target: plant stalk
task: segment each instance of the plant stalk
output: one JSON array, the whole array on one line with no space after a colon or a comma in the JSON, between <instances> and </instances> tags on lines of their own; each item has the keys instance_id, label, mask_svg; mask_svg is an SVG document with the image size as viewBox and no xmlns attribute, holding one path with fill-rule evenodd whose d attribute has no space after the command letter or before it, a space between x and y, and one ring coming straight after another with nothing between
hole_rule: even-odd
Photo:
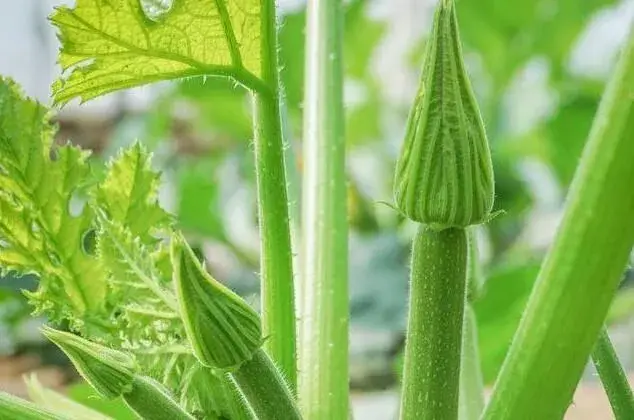
<instances>
[{"instance_id":1,"label":"plant stalk","mask_svg":"<svg viewBox=\"0 0 634 420\"><path fill-rule=\"evenodd\" d=\"M592 358L596 369L599 375L611 405L616 420L621 420L634 419L634 398L626 375L620 363L605 326L599 334L597 342L592 353Z\"/></svg>"},{"instance_id":2,"label":"plant stalk","mask_svg":"<svg viewBox=\"0 0 634 420\"><path fill-rule=\"evenodd\" d=\"M125 402L140 418L150 420L194 420L194 417L187 413L167 392L159 383L147 377L135 375L132 384L131 390L122 394L122 397Z\"/></svg>"},{"instance_id":3,"label":"plant stalk","mask_svg":"<svg viewBox=\"0 0 634 420\"><path fill-rule=\"evenodd\" d=\"M473 226L467 229L468 252L467 263L467 303L465 310L462 340L462 350L460 380L459 420L478 420L485 407L484 394L484 387L480 363L476 317L472 305L479 295L482 287L483 279L477 243L476 232L477 226Z\"/></svg>"},{"instance_id":4,"label":"plant stalk","mask_svg":"<svg viewBox=\"0 0 634 420\"><path fill-rule=\"evenodd\" d=\"M343 16L341 0L309 0L307 7L304 137L304 175L302 204L301 297L299 364L299 399L303 417L313 420L349 418L348 367L348 236L343 94L342 38Z\"/></svg>"},{"instance_id":5,"label":"plant stalk","mask_svg":"<svg viewBox=\"0 0 634 420\"><path fill-rule=\"evenodd\" d=\"M478 420L483 411L485 406L484 395L484 388L479 356L478 347L477 325L474 311L470 304L466 305L465 312L462 342L462 352L460 378L459 420Z\"/></svg>"},{"instance_id":6,"label":"plant stalk","mask_svg":"<svg viewBox=\"0 0 634 420\"><path fill-rule=\"evenodd\" d=\"M16 420L69 420L68 417L62 416L51 412L39 407L31 402L27 401L4 392L0 392L0 418Z\"/></svg>"},{"instance_id":7,"label":"plant stalk","mask_svg":"<svg viewBox=\"0 0 634 420\"><path fill-rule=\"evenodd\" d=\"M269 88L268 91L254 93L254 140L261 250L261 288L263 333L266 338L265 347L282 371L292 389L296 389L296 336L292 254L287 188L284 154L284 145L281 122L278 56L277 50L278 40L275 0L262 0L261 36L260 40L262 63L262 78Z\"/></svg>"},{"instance_id":8,"label":"plant stalk","mask_svg":"<svg viewBox=\"0 0 634 420\"><path fill-rule=\"evenodd\" d=\"M634 240L634 190L631 183L634 178L634 73L634 29L630 35L602 100L587 143L568 195L565 213L554 242L543 264L526 309L498 378L492 398L485 411L483 419L554 419L563 417L603 323L625 266Z\"/></svg>"},{"instance_id":9,"label":"plant stalk","mask_svg":"<svg viewBox=\"0 0 634 420\"><path fill-rule=\"evenodd\" d=\"M253 354L253 358L243 364L235 371L229 374L232 378L259 420L275 420L279 419L290 420L301 420L300 414L291 391L271 359L261 348Z\"/></svg>"},{"instance_id":10,"label":"plant stalk","mask_svg":"<svg viewBox=\"0 0 634 420\"><path fill-rule=\"evenodd\" d=\"M453 228L436 231L421 225L413 242L407 339L405 349L403 384L401 400L401 420L433 419L438 420L456 420L459 412L459 392L463 319L466 296L466 276L467 242L465 229Z\"/></svg>"}]
</instances>

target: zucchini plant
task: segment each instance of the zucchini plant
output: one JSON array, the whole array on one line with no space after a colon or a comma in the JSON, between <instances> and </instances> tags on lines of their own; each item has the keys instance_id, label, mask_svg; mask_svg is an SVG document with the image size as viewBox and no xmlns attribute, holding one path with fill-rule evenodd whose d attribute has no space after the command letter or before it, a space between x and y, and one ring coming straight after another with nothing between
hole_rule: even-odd
<instances>
[{"instance_id":1,"label":"zucchini plant","mask_svg":"<svg viewBox=\"0 0 634 420\"><path fill-rule=\"evenodd\" d=\"M195 77L229 78L252 95L253 137L260 239L261 312L257 311L207 272L170 215L158 202L159 173L151 169L151 155L140 142L121 150L99 178L91 170L88 153L70 144L54 145L55 126L50 122L52 111L24 95L14 81L0 78L0 272L36 273L39 288L26 294L36 313L46 315L50 324L41 331L67 355L83 378L105 399L120 398L141 419L284 419L341 420L350 418L348 364L348 242L343 93L342 0L309 0L307 8L303 180L301 212L290 209L283 123L284 98L278 60L278 11L273 0L77 0L73 7L58 7L51 17L62 43L58 58L64 72L51 88L55 107L154 82ZM602 325L634 241L634 43L631 33L606 91L568 197L564 219L542 268L489 403L485 407L477 357L472 299L479 291L477 253L472 228L491 221L495 193L493 168L486 131L464 63L457 14L461 3L451 0L438 1L422 66L420 84L410 113L394 179L394 209L418 225L412 248L409 310L400 413L401 419L562 419L588 357L593 357L618 419L634 418L634 398ZM15 419L78 419L109 418L30 381L33 403L0 393L0 417ZM295 245L292 226L300 226Z\"/></svg>"}]
</instances>

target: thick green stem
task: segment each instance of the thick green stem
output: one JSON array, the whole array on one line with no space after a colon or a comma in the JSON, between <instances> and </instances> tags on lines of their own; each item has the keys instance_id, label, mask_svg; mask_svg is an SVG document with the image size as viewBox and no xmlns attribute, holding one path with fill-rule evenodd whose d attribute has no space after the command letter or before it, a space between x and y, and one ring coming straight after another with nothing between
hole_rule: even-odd
<instances>
[{"instance_id":1,"label":"thick green stem","mask_svg":"<svg viewBox=\"0 0 634 420\"><path fill-rule=\"evenodd\" d=\"M23 400L12 395L0 391L0 418L4 419L21 420L70 420L66 417L55 414L43 409L28 401Z\"/></svg>"},{"instance_id":2,"label":"thick green stem","mask_svg":"<svg viewBox=\"0 0 634 420\"><path fill-rule=\"evenodd\" d=\"M467 243L465 230L454 228L438 231L432 230L421 225L413 242L408 327L405 354L401 408L401 420L433 419L438 420L454 420L458 417L461 352L461 341L466 293L466 275Z\"/></svg>"},{"instance_id":3,"label":"thick green stem","mask_svg":"<svg viewBox=\"0 0 634 420\"><path fill-rule=\"evenodd\" d=\"M543 264L526 309L498 378L492 398L485 412L484 419L559 419L563 417L597 337L620 279L634 240L634 135L634 30L625 48L601 103L587 144L568 196L566 210L554 242Z\"/></svg>"},{"instance_id":4,"label":"thick green stem","mask_svg":"<svg viewBox=\"0 0 634 420\"><path fill-rule=\"evenodd\" d=\"M123 399L129 407L143 419L150 420L193 420L195 419L182 408L176 402L161 385L149 378L136 375L133 380L131 390L122 394Z\"/></svg>"},{"instance_id":5,"label":"thick green stem","mask_svg":"<svg viewBox=\"0 0 634 420\"><path fill-rule=\"evenodd\" d=\"M462 352L460 378L459 420L478 420L485 406L484 395L484 388L478 349L478 345L477 328L475 314L469 303L465 309L462 343Z\"/></svg>"},{"instance_id":6,"label":"thick green stem","mask_svg":"<svg viewBox=\"0 0 634 420\"><path fill-rule=\"evenodd\" d=\"M301 420L300 413L290 389L266 352L260 349L254 353L253 358L243 364L234 372L229 374L232 378L259 420Z\"/></svg>"},{"instance_id":7,"label":"thick green stem","mask_svg":"<svg viewBox=\"0 0 634 420\"><path fill-rule=\"evenodd\" d=\"M263 332L266 338L265 347L281 369L293 390L296 385L296 334L293 277L292 254L286 179L279 97L279 72L277 58L277 32L275 0L263 0L262 5L262 27L260 40L262 61L262 78L269 87L269 91L254 93L254 112L255 136L254 142L258 197L258 209L261 243L261 284Z\"/></svg>"},{"instance_id":8,"label":"thick green stem","mask_svg":"<svg viewBox=\"0 0 634 420\"><path fill-rule=\"evenodd\" d=\"M307 25L304 142L304 173L302 215L303 234L301 255L302 275L301 281L299 371L299 396L302 413L307 419L346 419L349 414L348 369L348 254L347 236L348 232L346 195L342 49L342 0L312 0L308 2Z\"/></svg>"},{"instance_id":9,"label":"thick green stem","mask_svg":"<svg viewBox=\"0 0 634 420\"><path fill-rule=\"evenodd\" d=\"M592 353L592 358L597 371L599 375L613 410L616 420L634 419L634 397L627 378L619 361L611 342L607 331L604 327L600 333L596 344Z\"/></svg>"}]
</instances>

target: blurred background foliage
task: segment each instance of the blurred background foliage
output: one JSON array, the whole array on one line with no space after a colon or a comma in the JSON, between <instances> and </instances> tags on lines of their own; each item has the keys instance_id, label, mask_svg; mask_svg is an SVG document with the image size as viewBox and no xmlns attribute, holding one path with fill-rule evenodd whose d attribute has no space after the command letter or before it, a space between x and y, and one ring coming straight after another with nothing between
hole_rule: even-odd
<instances>
[{"instance_id":1,"label":"blurred background foliage","mask_svg":"<svg viewBox=\"0 0 634 420\"><path fill-rule=\"evenodd\" d=\"M458 15L467 66L477 94L492 149L496 179L496 208L504 212L477 231L485 284L474 305L479 329L480 353L485 380L491 384L503 360L560 215L562 206L605 84L606 73L586 71L575 63L579 55L592 62L594 52L578 51L586 32L599 15L631 10L632 1L596 0L459 0ZM352 311L351 352L353 385L365 388L385 387L395 383L392 364L402 345L405 322L410 239L414 230L390 206L394 165L418 79L434 5L434 1L386 1L352 0L345 4L345 66L349 191L351 307ZM85 135L71 111L59 115L60 141L67 138L95 149L95 171L121 147L139 138L155 152L155 167L165 174L161 200L178 218L179 224L207 258L212 273L257 304L258 249L251 136L250 95L240 87L223 79L198 78L155 87L148 108L118 106L116 114ZM300 196L304 43L305 12L301 2L290 2L281 18L280 59L285 100L285 124L293 215L297 216ZM16 351L26 341L21 335L28 310L16 289L32 286L32 281L3 282L0 292L0 336L9 337L0 349L4 354ZM625 281L609 319L613 324L628 318L634 308L634 298Z\"/></svg>"}]
</instances>

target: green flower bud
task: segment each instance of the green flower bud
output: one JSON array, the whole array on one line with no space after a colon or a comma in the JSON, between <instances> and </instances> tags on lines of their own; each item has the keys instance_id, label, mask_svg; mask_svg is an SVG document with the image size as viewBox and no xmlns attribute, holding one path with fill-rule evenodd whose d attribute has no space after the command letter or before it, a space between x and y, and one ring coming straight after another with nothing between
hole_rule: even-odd
<instances>
[{"instance_id":1,"label":"green flower bud","mask_svg":"<svg viewBox=\"0 0 634 420\"><path fill-rule=\"evenodd\" d=\"M122 396L127 405L143 419L162 420L193 420L195 419L177 404L169 393L162 385L151 379L134 373L136 367L133 358L122 352L107 348L84 339L75 335L45 327L43 331L45 335L65 352L84 379L101 395L105 398L110 399Z\"/></svg>"},{"instance_id":2,"label":"green flower bud","mask_svg":"<svg viewBox=\"0 0 634 420\"><path fill-rule=\"evenodd\" d=\"M432 33L428 43L419 91L409 117L405 139L397 165L394 190L397 208L409 218L437 229L466 226L487 222L493 205L494 195L494 182L491 158L484 127L462 57L454 0L441 0L434 17Z\"/></svg>"},{"instance_id":3,"label":"green flower bud","mask_svg":"<svg viewBox=\"0 0 634 420\"><path fill-rule=\"evenodd\" d=\"M69 420L65 417L59 416L41 408L32 403L6 393L0 391L0 419L23 420Z\"/></svg>"},{"instance_id":4,"label":"green flower bud","mask_svg":"<svg viewBox=\"0 0 634 420\"><path fill-rule=\"evenodd\" d=\"M203 365L215 368L232 370L252 358L254 352L262 346L261 322L259 316L244 300L214 279L206 272L192 250L180 235L175 235L172 241L171 253L176 289L185 329L195 355Z\"/></svg>"},{"instance_id":5,"label":"green flower bud","mask_svg":"<svg viewBox=\"0 0 634 420\"><path fill-rule=\"evenodd\" d=\"M67 355L81 375L95 390L105 398L110 399L115 398L131 390L134 376L135 366L134 360L126 354L91 342L73 334L44 327L43 332L46 337L57 345Z\"/></svg>"}]
</instances>

